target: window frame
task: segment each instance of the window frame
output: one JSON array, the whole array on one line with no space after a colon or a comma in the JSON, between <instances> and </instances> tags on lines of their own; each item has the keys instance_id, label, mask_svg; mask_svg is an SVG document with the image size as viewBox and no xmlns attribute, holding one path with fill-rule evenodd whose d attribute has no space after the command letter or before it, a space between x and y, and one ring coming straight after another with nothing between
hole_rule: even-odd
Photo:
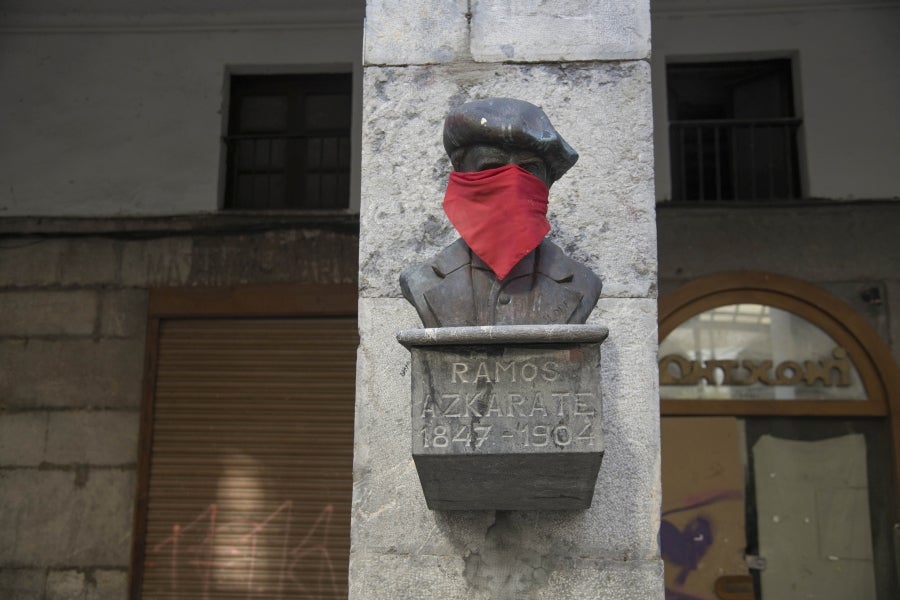
<instances>
[{"instance_id":1,"label":"window frame","mask_svg":"<svg viewBox=\"0 0 900 600\"><path fill-rule=\"evenodd\" d=\"M679 56L668 56L662 66L661 76L664 81L663 92L657 100L664 104L665 124L657 123L657 134L663 133L658 141L667 158L664 170L668 180L668 200L663 200L686 206L734 205L797 202L805 198L808 187L805 154L802 102L802 93L798 72L800 62L798 52L762 52L713 55ZM793 190L795 195L784 197L730 198L717 198L712 195L702 198L689 198L677 197L675 159L672 147L674 143L673 124L686 123L695 123L700 120L678 120L671 118L670 101L669 67L682 68L686 66L709 67L767 62L768 61L785 61L789 63L788 84L790 116L770 119L795 128L791 135L792 145L792 156L788 156L791 172L789 190ZM748 121L744 119L730 118L709 121Z\"/></svg>"},{"instance_id":2,"label":"window frame","mask_svg":"<svg viewBox=\"0 0 900 600\"><path fill-rule=\"evenodd\" d=\"M219 139L217 211L221 214L270 216L287 215L293 216L298 215L316 218L338 215L357 214L360 208L362 93L362 72L358 63L340 63L331 63L287 65L226 65L224 69L220 114L220 132ZM233 104L232 81L234 77L285 78L324 76L345 76L350 78L349 174L349 188L346 207L340 208L318 208L298 207L276 208L235 208L229 206L229 179L233 174L230 168L230 161L228 139L233 130L231 118Z\"/></svg>"}]
</instances>

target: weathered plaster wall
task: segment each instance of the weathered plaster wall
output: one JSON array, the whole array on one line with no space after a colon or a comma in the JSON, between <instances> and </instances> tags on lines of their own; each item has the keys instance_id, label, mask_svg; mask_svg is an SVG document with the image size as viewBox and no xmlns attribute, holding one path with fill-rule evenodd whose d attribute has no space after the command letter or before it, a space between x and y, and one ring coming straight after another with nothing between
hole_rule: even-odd
<instances>
[{"instance_id":1,"label":"weathered plaster wall","mask_svg":"<svg viewBox=\"0 0 900 600\"><path fill-rule=\"evenodd\" d=\"M662 598L662 584L657 542L660 500L656 358L656 270L647 5L643 2L519 2L375 0L368 3L365 55L360 262L360 321L350 596L365 600L430 597L447 599L510 598ZM604 459L592 509L579 512L434 512L427 510L410 453L409 353L394 340L397 330L421 326L414 311L401 296L397 279L402 268L432 255L457 237L440 209L450 165L441 145L442 122L449 108L470 99L495 96L518 97L542 106L560 132L582 154L579 162L550 192L552 239L603 277L605 292L591 321L606 324L612 333L603 346Z\"/></svg>"},{"instance_id":2,"label":"weathered plaster wall","mask_svg":"<svg viewBox=\"0 0 900 600\"><path fill-rule=\"evenodd\" d=\"M836 295L865 317L891 348L895 359L900 363L900 247L896 234L900 229L900 202L857 203L823 204L778 207L708 208L660 206L658 210L660 297L692 279L724 271L745 270L766 271L790 276L819 285Z\"/></svg>"},{"instance_id":3,"label":"weathered plaster wall","mask_svg":"<svg viewBox=\"0 0 900 600\"><path fill-rule=\"evenodd\" d=\"M228 73L298 73L322 71L355 72L359 91L361 44L361 2L306 2L293 6L268 0L254 10L243 7L229 20L217 11L236 10L228 5L191 3L184 14L158 14L167 8L136 2L107 7L113 14L93 13L89 4L55 14L50 3L45 14L28 12L27 6L5 6L0 35L0 110L5 125L0 145L0 217L47 215L157 215L217 211L221 199L220 181ZM353 162L351 207L358 206L358 162ZM358 132L360 98L356 96L353 131ZM353 156L359 156L358 135L352 138Z\"/></svg>"},{"instance_id":4,"label":"weathered plaster wall","mask_svg":"<svg viewBox=\"0 0 900 600\"><path fill-rule=\"evenodd\" d=\"M337 228L311 229L295 223L270 223L251 233L245 223L234 232L235 222L207 218L190 220L54 222L26 219L4 221L0 233L0 597L21 600L91 599L120 600L126 597L135 492L139 416L144 365L148 288L272 283L351 284L356 283L357 235L353 221Z\"/></svg>"},{"instance_id":5,"label":"weathered plaster wall","mask_svg":"<svg viewBox=\"0 0 900 600\"><path fill-rule=\"evenodd\" d=\"M744 0L722 0L712 3L695 0L653 0L653 63L657 197L663 200L671 198L668 146L668 119L666 105L665 64L671 61L738 60L760 58L793 58L795 66L795 96L797 115L804 120L800 133L804 194L809 197L841 199L880 199L900 197L900 181L896 176L896 158L900 153L900 112L896 108L900 90L900 72L897 68L900 40L896 34L900 20L900 3L889 1L844 0L839 2Z\"/></svg>"}]
</instances>

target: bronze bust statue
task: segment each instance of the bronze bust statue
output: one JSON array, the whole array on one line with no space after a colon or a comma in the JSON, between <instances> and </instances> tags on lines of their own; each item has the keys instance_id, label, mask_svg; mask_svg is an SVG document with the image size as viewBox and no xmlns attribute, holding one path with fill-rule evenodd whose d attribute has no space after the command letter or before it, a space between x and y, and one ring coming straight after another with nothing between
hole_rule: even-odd
<instances>
[{"instance_id":1,"label":"bronze bust statue","mask_svg":"<svg viewBox=\"0 0 900 600\"><path fill-rule=\"evenodd\" d=\"M559 247L544 238L550 227L545 218L548 190L578 159L578 155L557 132L541 108L520 100L498 98L470 101L452 110L444 122L443 142L453 167L444 204L445 211L462 237L425 263L406 269L399 278L404 297L415 307L425 327L584 323L598 301L602 282L590 269L565 255Z\"/></svg>"}]
</instances>

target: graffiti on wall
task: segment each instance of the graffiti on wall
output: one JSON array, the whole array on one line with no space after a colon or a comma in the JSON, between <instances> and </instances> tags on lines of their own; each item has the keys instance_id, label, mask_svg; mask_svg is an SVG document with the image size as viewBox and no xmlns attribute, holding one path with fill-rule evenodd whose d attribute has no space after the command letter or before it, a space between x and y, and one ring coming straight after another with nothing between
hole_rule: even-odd
<instances>
[{"instance_id":1,"label":"graffiti on wall","mask_svg":"<svg viewBox=\"0 0 900 600\"><path fill-rule=\"evenodd\" d=\"M253 520L233 515L225 519L217 504L211 504L193 520L172 525L171 534L148 548L145 561L144 584L145 595L151 597L154 590L188 593L205 600L222 591L248 599L299 597L338 597L346 594L346 568L329 550L327 541L339 532L331 526L334 508L331 504L324 506L309 526L310 515L305 515L306 525L300 526L294 503L288 499L270 513Z\"/></svg>"},{"instance_id":2,"label":"graffiti on wall","mask_svg":"<svg viewBox=\"0 0 900 600\"><path fill-rule=\"evenodd\" d=\"M700 563L715 542L713 515L700 509L720 502L730 500L743 500L743 494L739 489L708 492L689 499L686 504L663 512L659 536L661 553L667 569L672 569L677 573L671 583L668 576L665 592L667 600L707 600L707 598L689 593L682 590L691 574L697 570ZM681 528L665 517L680 513L689 513L693 516Z\"/></svg>"},{"instance_id":3,"label":"graffiti on wall","mask_svg":"<svg viewBox=\"0 0 900 600\"><path fill-rule=\"evenodd\" d=\"M742 457L738 421L732 417L663 417L661 421L663 506L659 535L661 552L665 568L666 600L718 600L717 587L723 578L747 575L745 556L746 546L744 488L745 475Z\"/></svg>"}]
</instances>

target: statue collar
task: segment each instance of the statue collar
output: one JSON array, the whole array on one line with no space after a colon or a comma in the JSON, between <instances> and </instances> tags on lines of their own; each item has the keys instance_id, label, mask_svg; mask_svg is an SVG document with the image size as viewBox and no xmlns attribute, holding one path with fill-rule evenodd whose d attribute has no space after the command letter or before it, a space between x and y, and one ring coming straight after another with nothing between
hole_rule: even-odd
<instances>
[{"instance_id":1,"label":"statue collar","mask_svg":"<svg viewBox=\"0 0 900 600\"><path fill-rule=\"evenodd\" d=\"M563 282L570 281L573 277L572 261L564 254L560 248L545 238L534 252L527 256L515 266L510 274L504 281L526 274L532 271L526 262L530 260L537 262L533 270L544 275L557 282ZM478 257L474 255L463 239L459 238L436 257L432 265L433 270L441 277L445 277L451 273L465 266L471 266L477 268L490 269Z\"/></svg>"}]
</instances>

